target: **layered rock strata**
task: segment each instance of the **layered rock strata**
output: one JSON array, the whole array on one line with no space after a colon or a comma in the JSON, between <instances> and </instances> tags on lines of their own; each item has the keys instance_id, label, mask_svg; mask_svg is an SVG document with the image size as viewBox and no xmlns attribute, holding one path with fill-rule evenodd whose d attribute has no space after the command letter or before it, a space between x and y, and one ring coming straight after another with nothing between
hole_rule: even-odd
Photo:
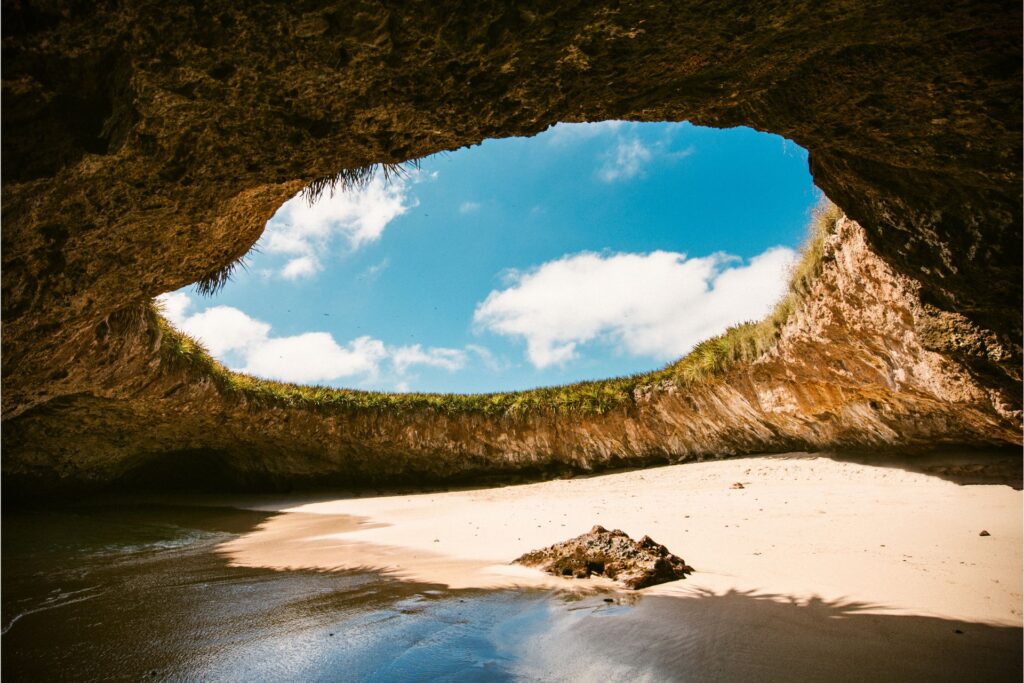
<instances>
[{"instance_id":1,"label":"layered rock strata","mask_svg":"<svg viewBox=\"0 0 1024 683\"><path fill-rule=\"evenodd\" d=\"M182 479L221 470L229 483L375 481L671 460L760 450L938 443L1019 443L1021 392L1021 6L1005 2L708 3L577 2L541 3L442 2L395 5L385 2L103 2L71 4L15 0L4 2L2 212L4 482L35 482L44 488L106 484L160 458ZM609 120L688 121L719 127L746 125L784 135L807 149L817 185L864 228L842 242L817 294L768 357L702 389L647 388L611 414L572 417L540 413L503 418L481 415L345 413L238 404L201 376L163 366L160 328L144 310L148 299L213 274L251 248L276 208L305 186L343 170L412 159L497 137L534 134L555 122Z\"/></svg>"},{"instance_id":2,"label":"layered rock strata","mask_svg":"<svg viewBox=\"0 0 1024 683\"><path fill-rule=\"evenodd\" d=\"M79 367L95 369L76 381L98 380L90 392L51 401L5 423L5 482L25 481L24 487L99 487L119 481L131 485L245 488L369 485L473 480L496 475L548 476L566 472L683 461L747 453L811 450L930 448L946 445L996 446L1019 443L1019 415L1009 398L977 381L967 367L922 345L922 334L934 334L928 309L920 302L920 284L896 272L870 250L863 229L843 217L825 243L820 274L782 328L775 346L757 361L736 363L723 373L688 386L669 381L638 387L627 402L603 413L541 410L495 415L476 411L348 409L256 401L225 390L199 367L172 364L161 348L170 341L150 314L111 316L106 334L84 343Z\"/></svg>"}]
</instances>

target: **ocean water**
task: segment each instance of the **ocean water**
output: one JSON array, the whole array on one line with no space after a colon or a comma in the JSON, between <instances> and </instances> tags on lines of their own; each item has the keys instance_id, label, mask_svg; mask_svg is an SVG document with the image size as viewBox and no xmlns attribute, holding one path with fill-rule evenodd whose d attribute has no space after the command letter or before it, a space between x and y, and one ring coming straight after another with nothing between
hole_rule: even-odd
<instances>
[{"instance_id":1,"label":"ocean water","mask_svg":"<svg viewBox=\"0 0 1024 683\"><path fill-rule=\"evenodd\" d=\"M684 599L635 593L586 593L532 590L459 590L395 580L371 571L278 571L230 566L217 546L251 530L271 514L232 508L153 502L4 513L0 652L3 681L440 681L893 680L1021 680L1021 630L927 618L870 615L855 603L799 605L762 595L732 593Z\"/></svg>"},{"instance_id":2,"label":"ocean water","mask_svg":"<svg viewBox=\"0 0 1024 683\"><path fill-rule=\"evenodd\" d=\"M450 591L441 586L410 584L382 577L373 572L276 571L230 567L216 549L219 544L255 527L267 514L227 508L151 505L92 507L52 512L8 513L3 518L2 664L4 680L170 680L279 681L512 680L518 678L519 652L529 637L544 629L558 609L607 613L630 608L607 603L598 595L585 599L539 591Z\"/></svg>"}]
</instances>

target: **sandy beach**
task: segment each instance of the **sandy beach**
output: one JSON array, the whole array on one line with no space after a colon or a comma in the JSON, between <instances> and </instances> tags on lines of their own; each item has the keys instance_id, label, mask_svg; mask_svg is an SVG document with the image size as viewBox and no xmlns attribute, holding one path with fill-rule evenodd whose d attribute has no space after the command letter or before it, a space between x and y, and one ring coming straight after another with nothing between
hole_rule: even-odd
<instances>
[{"instance_id":1,"label":"sandy beach","mask_svg":"<svg viewBox=\"0 0 1024 683\"><path fill-rule=\"evenodd\" d=\"M218 548L234 565L283 569L374 569L400 579L459 588L494 588L516 586L616 590L615 585L602 579L566 580L508 564L520 554L584 533L596 524L621 529L637 539L647 533L698 570L688 579L642 590L644 596L698 597L748 595L785 604L842 606L859 614L918 616L1018 628L1022 622L1022 492L1006 485L967 485L904 469L795 454L724 460L496 488L335 499L296 505L257 506L280 512L253 531Z\"/></svg>"}]
</instances>

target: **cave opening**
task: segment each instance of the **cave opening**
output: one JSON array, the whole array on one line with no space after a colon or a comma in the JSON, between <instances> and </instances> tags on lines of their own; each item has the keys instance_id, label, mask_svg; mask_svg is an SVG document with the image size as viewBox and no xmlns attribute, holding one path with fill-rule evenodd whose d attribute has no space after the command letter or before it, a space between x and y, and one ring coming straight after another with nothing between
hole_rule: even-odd
<instances>
[{"instance_id":1,"label":"cave opening","mask_svg":"<svg viewBox=\"0 0 1024 683\"><path fill-rule=\"evenodd\" d=\"M412 165L372 170L338 186L308 188L280 207L244 263L227 277L160 296L164 315L179 329L202 342L227 367L261 378L294 383L398 392L472 393L517 390L652 371L685 355L695 345L735 325L765 317L783 296L814 207L824 199L811 180L805 150L784 138L746 128L712 129L688 123L605 122L556 125L531 138L489 139L476 146L425 158Z\"/></svg>"}]
</instances>

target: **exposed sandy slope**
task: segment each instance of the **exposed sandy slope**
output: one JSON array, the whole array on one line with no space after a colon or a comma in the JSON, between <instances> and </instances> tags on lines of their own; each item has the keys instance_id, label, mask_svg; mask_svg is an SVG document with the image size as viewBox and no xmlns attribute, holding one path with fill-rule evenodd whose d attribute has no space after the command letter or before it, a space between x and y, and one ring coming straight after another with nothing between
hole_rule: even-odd
<instances>
[{"instance_id":1,"label":"exposed sandy slope","mask_svg":"<svg viewBox=\"0 0 1024 683\"><path fill-rule=\"evenodd\" d=\"M816 595L828 602L870 603L870 612L935 616L966 621L1019 626L1022 622L1022 493L1004 485L961 485L923 474L815 457L770 456L688 464L624 473L490 489L344 499L275 508L288 513L273 517L253 532L221 547L234 564L278 568L376 568L406 579L465 587L598 584L595 580L569 582L505 564L521 554L582 533L595 524L621 529L637 538L648 533L698 570L686 580L644 590L643 594L722 595L733 589L805 603Z\"/></svg>"}]
</instances>

